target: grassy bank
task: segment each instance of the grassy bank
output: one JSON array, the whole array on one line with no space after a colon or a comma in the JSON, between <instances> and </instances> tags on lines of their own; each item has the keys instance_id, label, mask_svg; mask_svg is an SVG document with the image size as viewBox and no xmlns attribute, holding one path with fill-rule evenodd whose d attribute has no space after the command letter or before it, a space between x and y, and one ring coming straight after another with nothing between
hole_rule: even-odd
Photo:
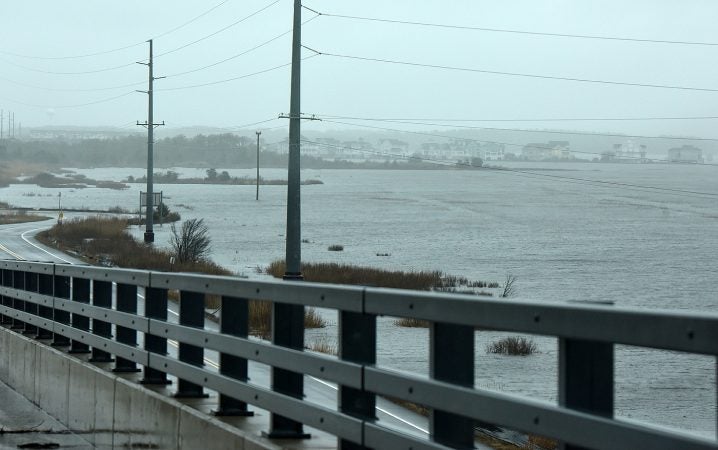
<instances>
[{"instance_id":1,"label":"grassy bank","mask_svg":"<svg viewBox=\"0 0 718 450\"><path fill-rule=\"evenodd\" d=\"M15 211L17 212L1 213L0 216L0 225L13 224L31 222L42 221L50 219L50 217L36 215L32 214L22 211Z\"/></svg>"},{"instance_id":2,"label":"grassy bank","mask_svg":"<svg viewBox=\"0 0 718 450\"><path fill-rule=\"evenodd\" d=\"M71 254L91 264L106 266L147 270L199 273L213 275L233 275L230 271L209 260L203 260L195 262L176 262L170 265L170 258L175 255L170 251L150 246L138 241L127 232L128 220L123 218L91 217L70 220L38 234L36 239L47 245ZM271 335L271 302L251 300L250 305L250 330L254 334L267 338ZM305 327L316 328L326 326L313 309L307 307L305 317ZM217 309L221 307L219 296L206 296L206 308ZM177 293L170 291L170 299L178 299Z\"/></svg>"}]
</instances>

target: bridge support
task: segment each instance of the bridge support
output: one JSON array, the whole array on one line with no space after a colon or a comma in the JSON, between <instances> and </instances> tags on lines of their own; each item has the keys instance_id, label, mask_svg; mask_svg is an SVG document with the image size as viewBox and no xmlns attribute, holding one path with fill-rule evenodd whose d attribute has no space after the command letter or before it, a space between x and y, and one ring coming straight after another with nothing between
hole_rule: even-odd
<instances>
[{"instance_id":1,"label":"bridge support","mask_svg":"<svg viewBox=\"0 0 718 450\"><path fill-rule=\"evenodd\" d=\"M166 322L168 313L168 303L167 290L157 288L147 287L145 290L145 317ZM145 334L145 349L150 352L163 356L167 355L167 339L150 334ZM171 383L165 372L149 367L144 367L144 376L140 383L145 384L152 384L167 385Z\"/></svg>"},{"instance_id":2,"label":"bridge support","mask_svg":"<svg viewBox=\"0 0 718 450\"><path fill-rule=\"evenodd\" d=\"M117 290L117 301L116 310L133 314L137 314L138 307L137 296L138 293L137 286L120 283L118 283L116 288ZM137 332L133 329L123 327L118 325L116 328L117 341L135 347L137 346ZM115 365L114 372L129 373L140 371L135 362L117 356Z\"/></svg>"},{"instance_id":3,"label":"bridge support","mask_svg":"<svg viewBox=\"0 0 718 450\"><path fill-rule=\"evenodd\" d=\"M106 281L94 280L92 285L93 295L92 302L93 306L110 309L112 308L112 283ZM112 338L111 327L111 323L97 319L93 319L92 324L92 330L95 335L106 338ZM91 362L113 362L114 360L111 355L107 352L93 346L92 351Z\"/></svg>"},{"instance_id":4,"label":"bridge support","mask_svg":"<svg viewBox=\"0 0 718 450\"><path fill-rule=\"evenodd\" d=\"M226 334L242 338L247 338L249 329L249 303L248 299L223 296L221 300L221 312L220 332ZM242 381L248 381L248 363L247 359L220 352L219 366L220 374ZM222 394L219 394L219 408L213 414L219 416L254 416L253 412L248 410L247 403Z\"/></svg>"}]
</instances>

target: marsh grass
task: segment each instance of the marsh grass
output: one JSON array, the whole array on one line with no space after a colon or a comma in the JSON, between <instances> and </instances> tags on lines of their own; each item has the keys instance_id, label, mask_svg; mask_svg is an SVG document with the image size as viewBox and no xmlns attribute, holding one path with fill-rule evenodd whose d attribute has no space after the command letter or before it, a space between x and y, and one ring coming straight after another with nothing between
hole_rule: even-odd
<instances>
[{"instance_id":1,"label":"marsh grass","mask_svg":"<svg viewBox=\"0 0 718 450\"><path fill-rule=\"evenodd\" d=\"M527 444L522 447L522 449L527 450L554 450L558 448L558 442L554 439L542 436L534 435L529 435Z\"/></svg>"},{"instance_id":2,"label":"marsh grass","mask_svg":"<svg viewBox=\"0 0 718 450\"><path fill-rule=\"evenodd\" d=\"M538 347L532 340L524 337L507 337L495 342L491 343L486 346L486 353L500 354L514 356L526 356L538 352Z\"/></svg>"},{"instance_id":3,"label":"marsh grass","mask_svg":"<svg viewBox=\"0 0 718 450\"><path fill-rule=\"evenodd\" d=\"M11 224L23 223L48 220L50 217L36 215L27 213L20 210L13 213L5 214L0 214L0 225Z\"/></svg>"},{"instance_id":4,"label":"marsh grass","mask_svg":"<svg viewBox=\"0 0 718 450\"><path fill-rule=\"evenodd\" d=\"M335 341L325 336L313 341L307 348L313 351L331 355L338 355L338 347Z\"/></svg>"}]
</instances>

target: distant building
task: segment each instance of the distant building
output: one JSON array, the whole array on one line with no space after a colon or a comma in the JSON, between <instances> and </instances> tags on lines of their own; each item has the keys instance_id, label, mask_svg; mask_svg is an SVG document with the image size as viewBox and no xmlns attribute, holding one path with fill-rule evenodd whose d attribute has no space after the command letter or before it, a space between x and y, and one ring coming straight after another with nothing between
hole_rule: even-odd
<instances>
[{"instance_id":1,"label":"distant building","mask_svg":"<svg viewBox=\"0 0 718 450\"><path fill-rule=\"evenodd\" d=\"M668 160L672 162L699 163L703 163L704 161L701 149L690 145L684 145L681 147L672 148L668 150Z\"/></svg>"},{"instance_id":2,"label":"distant building","mask_svg":"<svg viewBox=\"0 0 718 450\"><path fill-rule=\"evenodd\" d=\"M409 156L409 144L403 141L395 139L381 139L378 144L378 148L383 152L385 152L397 155Z\"/></svg>"},{"instance_id":3,"label":"distant building","mask_svg":"<svg viewBox=\"0 0 718 450\"><path fill-rule=\"evenodd\" d=\"M573 158L570 151L569 141L550 141L547 143L532 143L528 144L522 148L522 158L531 161L554 160L567 160Z\"/></svg>"},{"instance_id":4,"label":"distant building","mask_svg":"<svg viewBox=\"0 0 718 450\"><path fill-rule=\"evenodd\" d=\"M612 152L606 152L603 154L607 160L614 161L638 163L643 163L647 162L646 155L646 145L638 144L635 143L631 140L627 140L626 142L618 144L614 144Z\"/></svg>"},{"instance_id":5,"label":"distant building","mask_svg":"<svg viewBox=\"0 0 718 450\"><path fill-rule=\"evenodd\" d=\"M488 143L481 146L479 156L483 161L495 161L504 160L505 152L505 146L502 144L492 143Z\"/></svg>"}]
</instances>

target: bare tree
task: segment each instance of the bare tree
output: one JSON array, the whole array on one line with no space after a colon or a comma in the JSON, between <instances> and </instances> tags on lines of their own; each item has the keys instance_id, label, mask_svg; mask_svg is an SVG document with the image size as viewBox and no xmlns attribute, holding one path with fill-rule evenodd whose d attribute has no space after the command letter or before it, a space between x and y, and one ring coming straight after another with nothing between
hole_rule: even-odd
<instances>
[{"instance_id":1,"label":"bare tree","mask_svg":"<svg viewBox=\"0 0 718 450\"><path fill-rule=\"evenodd\" d=\"M506 279L501 296L505 298L513 296L516 292L516 288L515 288L514 284L518 278L516 276L511 274L507 274Z\"/></svg>"},{"instance_id":2,"label":"bare tree","mask_svg":"<svg viewBox=\"0 0 718 450\"><path fill-rule=\"evenodd\" d=\"M189 262L196 262L205 259L210 250L211 241L208 228L202 219L188 219L182 223L179 232L173 223L171 227L172 236L170 238L170 243L180 263Z\"/></svg>"}]
</instances>

